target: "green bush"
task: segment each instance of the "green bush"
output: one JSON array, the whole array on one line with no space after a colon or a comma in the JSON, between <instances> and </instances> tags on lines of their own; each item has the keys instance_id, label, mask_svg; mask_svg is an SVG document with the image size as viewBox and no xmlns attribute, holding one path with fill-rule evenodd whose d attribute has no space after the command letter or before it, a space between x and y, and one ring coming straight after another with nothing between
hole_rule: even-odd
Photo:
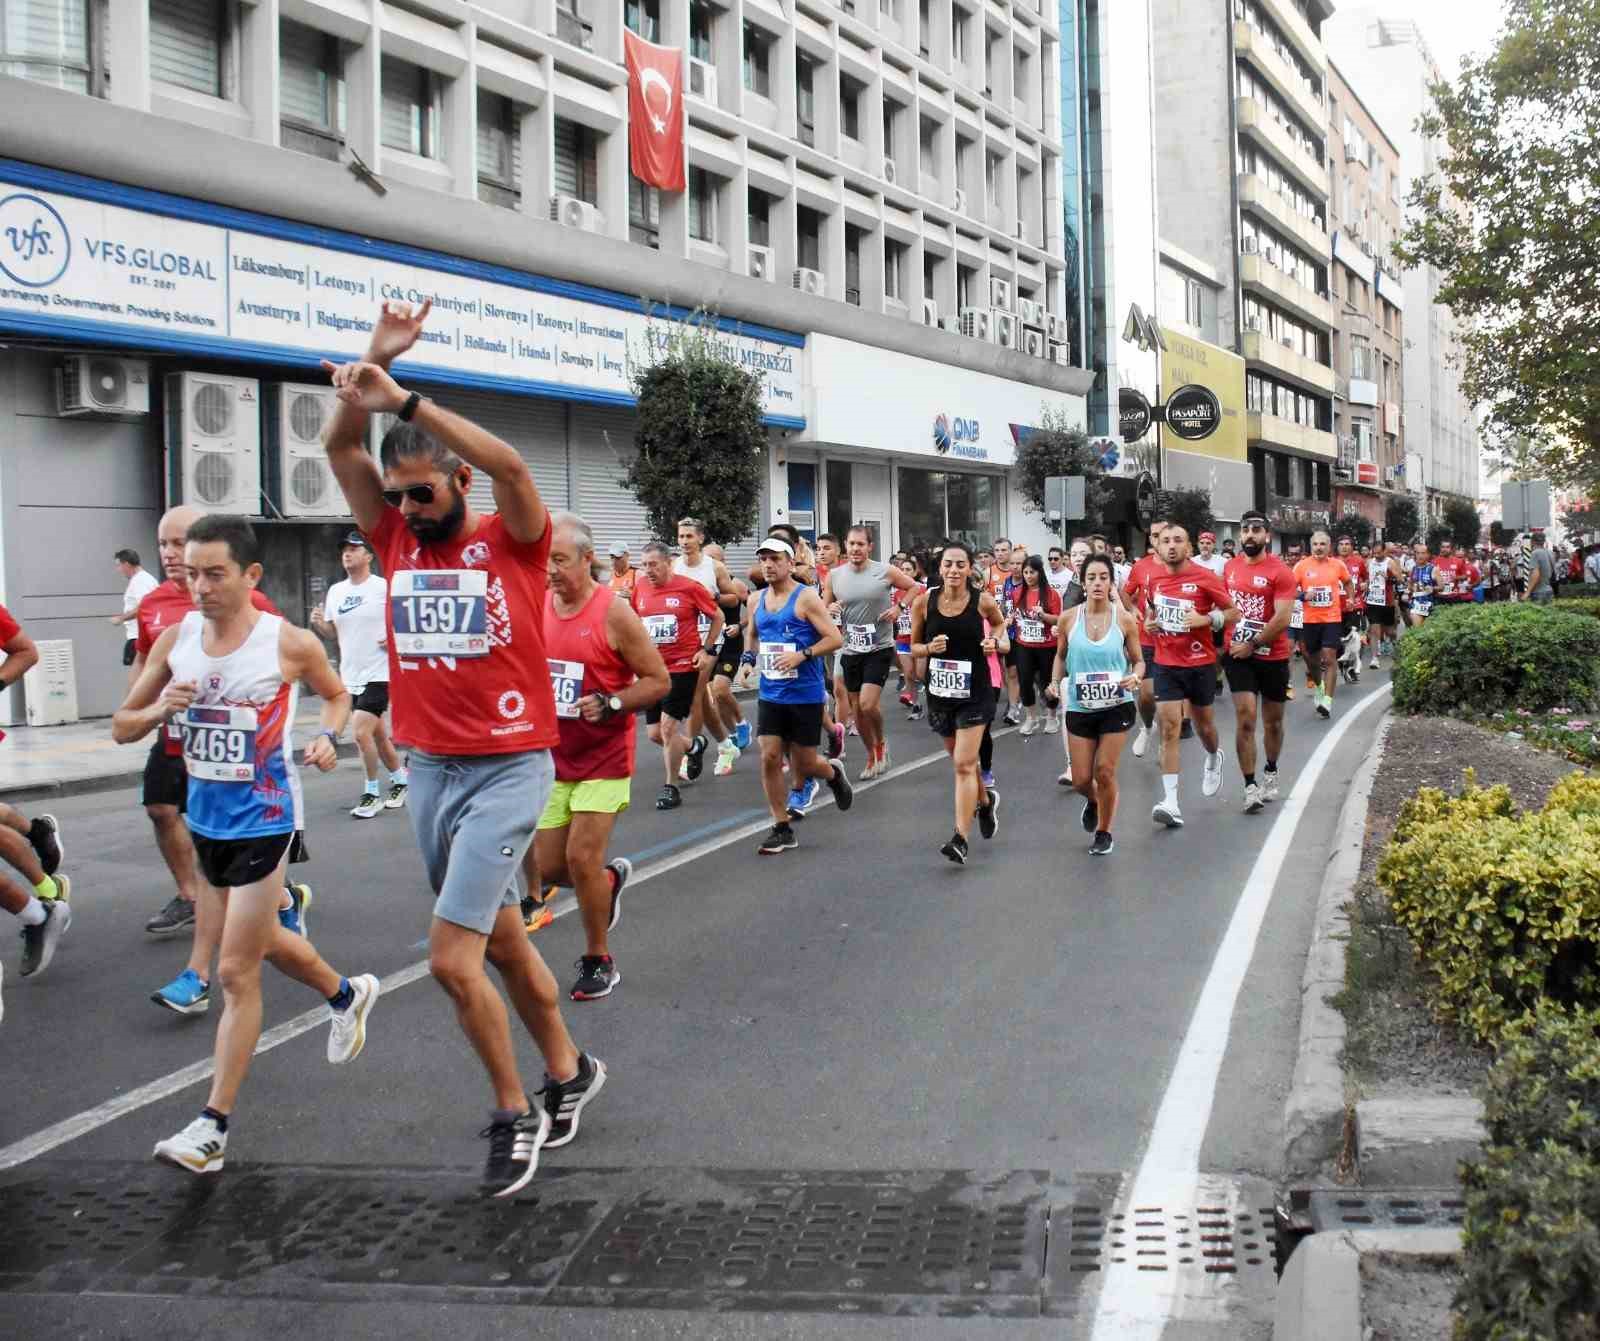
<instances>
[{"instance_id":1,"label":"green bush","mask_svg":"<svg viewBox=\"0 0 1600 1341\"><path fill-rule=\"evenodd\" d=\"M1565 611L1600 619L1600 595L1585 594L1596 590L1592 587L1576 589L1582 594L1570 595L1557 598L1550 603L1550 610Z\"/></svg>"},{"instance_id":2,"label":"green bush","mask_svg":"<svg viewBox=\"0 0 1600 1341\"><path fill-rule=\"evenodd\" d=\"M1542 810L1518 814L1505 787L1479 789L1469 771L1463 795L1455 798L1426 787L1403 806L1391 841L1380 859L1378 877L1396 922L1409 934L1419 956L1435 973L1437 1004L1476 1039L1493 1041L1509 1021L1535 1009L1545 999L1582 1009L1600 1008L1600 824L1595 823L1595 792L1588 782L1555 788Z\"/></svg>"},{"instance_id":3,"label":"green bush","mask_svg":"<svg viewBox=\"0 0 1600 1341\"><path fill-rule=\"evenodd\" d=\"M1487 712L1516 707L1540 710L1558 706L1590 708L1600 702L1600 621L1566 610L1559 611L1519 602L1441 608L1419 629L1411 630L1401 639L1394 669L1395 706L1409 713L1461 714L1464 710Z\"/></svg>"}]
</instances>

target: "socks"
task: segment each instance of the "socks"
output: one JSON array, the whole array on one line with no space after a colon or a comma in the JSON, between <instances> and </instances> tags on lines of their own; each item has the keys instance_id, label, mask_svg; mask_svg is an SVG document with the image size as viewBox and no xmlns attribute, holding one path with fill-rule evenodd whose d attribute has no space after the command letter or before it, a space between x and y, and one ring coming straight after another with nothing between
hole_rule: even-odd
<instances>
[{"instance_id":1,"label":"socks","mask_svg":"<svg viewBox=\"0 0 1600 1341\"><path fill-rule=\"evenodd\" d=\"M378 779L368 778L364 784L364 796L370 796L375 797L380 794L380 789Z\"/></svg>"},{"instance_id":2,"label":"socks","mask_svg":"<svg viewBox=\"0 0 1600 1341\"><path fill-rule=\"evenodd\" d=\"M1179 774L1162 774L1165 804L1176 806L1178 801Z\"/></svg>"},{"instance_id":3,"label":"socks","mask_svg":"<svg viewBox=\"0 0 1600 1341\"><path fill-rule=\"evenodd\" d=\"M209 1118L214 1122L220 1132L226 1133L229 1125L229 1116L208 1106L203 1108L201 1116Z\"/></svg>"},{"instance_id":4,"label":"socks","mask_svg":"<svg viewBox=\"0 0 1600 1341\"><path fill-rule=\"evenodd\" d=\"M403 767L398 770L392 771L389 775L389 781L391 785L404 786L408 786L408 769Z\"/></svg>"},{"instance_id":5,"label":"socks","mask_svg":"<svg viewBox=\"0 0 1600 1341\"><path fill-rule=\"evenodd\" d=\"M1277 760L1268 760L1265 766L1265 772L1275 775L1278 771Z\"/></svg>"},{"instance_id":6,"label":"socks","mask_svg":"<svg viewBox=\"0 0 1600 1341\"><path fill-rule=\"evenodd\" d=\"M341 1012L349 1008L353 1001L353 990L352 986L347 978L340 978L340 991L327 999L331 1009L337 1012Z\"/></svg>"},{"instance_id":7,"label":"socks","mask_svg":"<svg viewBox=\"0 0 1600 1341\"><path fill-rule=\"evenodd\" d=\"M16 914L23 926L37 926L42 924L47 920L48 914L44 904L36 897L30 896L25 907Z\"/></svg>"},{"instance_id":8,"label":"socks","mask_svg":"<svg viewBox=\"0 0 1600 1341\"><path fill-rule=\"evenodd\" d=\"M52 876L45 875L38 884L34 886L35 894L42 900L53 900L59 896L59 887Z\"/></svg>"},{"instance_id":9,"label":"socks","mask_svg":"<svg viewBox=\"0 0 1600 1341\"><path fill-rule=\"evenodd\" d=\"M1255 773L1245 773L1244 780L1247 787L1255 786L1257 781Z\"/></svg>"}]
</instances>

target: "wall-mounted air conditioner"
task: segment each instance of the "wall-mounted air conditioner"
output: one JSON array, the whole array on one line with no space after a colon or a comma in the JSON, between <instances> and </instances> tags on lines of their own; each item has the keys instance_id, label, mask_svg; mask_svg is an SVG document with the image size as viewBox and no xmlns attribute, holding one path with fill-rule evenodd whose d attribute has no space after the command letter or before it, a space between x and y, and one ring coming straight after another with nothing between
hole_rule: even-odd
<instances>
[{"instance_id":1,"label":"wall-mounted air conditioner","mask_svg":"<svg viewBox=\"0 0 1600 1341\"><path fill-rule=\"evenodd\" d=\"M940 318L938 324L941 330L952 333L962 334L962 319L957 316L946 316Z\"/></svg>"},{"instance_id":2,"label":"wall-mounted air conditioner","mask_svg":"<svg viewBox=\"0 0 1600 1341\"><path fill-rule=\"evenodd\" d=\"M320 436L339 403L333 391L327 386L268 383L263 389L263 428L266 439L264 456L267 496L277 516L333 518L349 516L350 511L328 463Z\"/></svg>"},{"instance_id":3,"label":"wall-mounted air conditioner","mask_svg":"<svg viewBox=\"0 0 1600 1341\"><path fill-rule=\"evenodd\" d=\"M883 178L886 183L892 185L896 183L896 166L895 162L892 158L886 157L883 162L882 173Z\"/></svg>"},{"instance_id":4,"label":"wall-mounted air conditioner","mask_svg":"<svg viewBox=\"0 0 1600 1341\"><path fill-rule=\"evenodd\" d=\"M149 365L145 361L98 354L68 356L57 370L57 406L59 415L66 417L90 415L128 416L149 414Z\"/></svg>"},{"instance_id":5,"label":"wall-mounted air conditioner","mask_svg":"<svg viewBox=\"0 0 1600 1341\"><path fill-rule=\"evenodd\" d=\"M1382 468L1382 480L1385 486L1394 486L1397 477L1396 468L1392 466L1386 466Z\"/></svg>"},{"instance_id":6,"label":"wall-mounted air conditioner","mask_svg":"<svg viewBox=\"0 0 1600 1341\"><path fill-rule=\"evenodd\" d=\"M966 192L960 188L956 188L954 194L954 209L959 213L966 213L968 205L968 200Z\"/></svg>"},{"instance_id":7,"label":"wall-mounted air conditioner","mask_svg":"<svg viewBox=\"0 0 1600 1341\"><path fill-rule=\"evenodd\" d=\"M566 227L595 232L601 231L604 224L603 216L597 207L576 197L559 193L552 196L550 218Z\"/></svg>"},{"instance_id":8,"label":"wall-mounted air conditioner","mask_svg":"<svg viewBox=\"0 0 1600 1341\"><path fill-rule=\"evenodd\" d=\"M923 325L932 326L939 326L938 304L935 300L924 298L921 303L921 317Z\"/></svg>"},{"instance_id":9,"label":"wall-mounted air conditioner","mask_svg":"<svg viewBox=\"0 0 1600 1341\"><path fill-rule=\"evenodd\" d=\"M807 268L798 268L793 271L792 287L805 293L820 296L825 294L825 284L822 272Z\"/></svg>"},{"instance_id":10,"label":"wall-mounted air conditioner","mask_svg":"<svg viewBox=\"0 0 1600 1341\"><path fill-rule=\"evenodd\" d=\"M1007 312L1011 311L1012 306L1011 287L1009 282L1003 279L990 277L990 306Z\"/></svg>"},{"instance_id":11,"label":"wall-mounted air conditioner","mask_svg":"<svg viewBox=\"0 0 1600 1341\"><path fill-rule=\"evenodd\" d=\"M1359 163L1364 161L1364 157L1358 145L1347 140L1344 144L1344 162L1349 163Z\"/></svg>"},{"instance_id":12,"label":"wall-mounted air conditioner","mask_svg":"<svg viewBox=\"0 0 1600 1341\"><path fill-rule=\"evenodd\" d=\"M1042 358L1046 357L1046 339L1041 331L1024 327L1022 334L1022 347L1024 352L1032 357Z\"/></svg>"},{"instance_id":13,"label":"wall-mounted air conditioner","mask_svg":"<svg viewBox=\"0 0 1600 1341\"><path fill-rule=\"evenodd\" d=\"M1026 298L1019 298L1017 302L1017 312L1024 326L1043 328L1044 320L1044 310L1042 305L1034 300Z\"/></svg>"},{"instance_id":14,"label":"wall-mounted air conditioner","mask_svg":"<svg viewBox=\"0 0 1600 1341\"><path fill-rule=\"evenodd\" d=\"M993 314L990 309L969 307L960 310L960 333L965 336L989 342L994 340Z\"/></svg>"},{"instance_id":15,"label":"wall-mounted air conditioner","mask_svg":"<svg viewBox=\"0 0 1600 1341\"><path fill-rule=\"evenodd\" d=\"M995 311L992 315L995 343L1001 347L1014 349L1018 347L1018 328L1015 315L1004 311Z\"/></svg>"},{"instance_id":16,"label":"wall-mounted air conditioner","mask_svg":"<svg viewBox=\"0 0 1600 1341\"><path fill-rule=\"evenodd\" d=\"M1260 332L1262 329L1262 319L1258 316L1250 316L1246 318L1246 330L1252 332Z\"/></svg>"},{"instance_id":17,"label":"wall-mounted air conditioner","mask_svg":"<svg viewBox=\"0 0 1600 1341\"><path fill-rule=\"evenodd\" d=\"M689 62L689 94L711 104L717 104L717 71L715 66L707 62L690 57Z\"/></svg>"},{"instance_id":18,"label":"wall-mounted air conditioner","mask_svg":"<svg viewBox=\"0 0 1600 1341\"><path fill-rule=\"evenodd\" d=\"M770 247L751 244L748 248L748 273L750 277L771 282L775 280L775 255Z\"/></svg>"},{"instance_id":19,"label":"wall-mounted air conditioner","mask_svg":"<svg viewBox=\"0 0 1600 1341\"><path fill-rule=\"evenodd\" d=\"M1241 238L1240 247L1242 254L1253 255L1259 253L1259 239L1253 236L1245 236Z\"/></svg>"},{"instance_id":20,"label":"wall-mounted air conditioner","mask_svg":"<svg viewBox=\"0 0 1600 1341\"><path fill-rule=\"evenodd\" d=\"M1070 347L1067 343L1051 342L1049 346L1049 356L1052 361L1062 366L1070 366Z\"/></svg>"},{"instance_id":21,"label":"wall-mounted air conditioner","mask_svg":"<svg viewBox=\"0 0 1600 1341\"><path fill-rule=\"evenodd\" d=\"M259 383L254 379L195 373L174 373L165 378L165 442L169 505L192 504L210 512L261 516L260 426Z\"/></svg>"}]
</instances>

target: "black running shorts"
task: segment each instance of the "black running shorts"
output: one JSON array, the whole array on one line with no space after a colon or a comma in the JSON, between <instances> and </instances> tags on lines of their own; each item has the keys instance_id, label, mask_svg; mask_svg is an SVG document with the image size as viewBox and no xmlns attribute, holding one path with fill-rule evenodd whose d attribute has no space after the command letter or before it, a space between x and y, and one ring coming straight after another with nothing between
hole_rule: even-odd
<instances>
[{"instance_id":1,"label":"black running shorts","mask_svg":"<svg viewBox=\"0 0 1600 1341\"><path fill-rule=\"evenodd\" d=\"M1396 623L1396 612L1393 605L1368 605L1367 610L1368 619L1370 625L1389 627Z\"/></svg>"},{"instance_id":2,"label":"black running shorts","mask_svg":"<svg viewBox=\"0 0 1600 1341\"><path fill-rule=\"evenodd\" d=\"M175 806L181 814L186 811L187 775L182 756L168 756L165 751L164 732L163 728L158 730L144 767L141 803L146 806L159 805Z\"/></svg>"},{"instance_id":3,"label":"black running shorts","mask_svg":"<svg viewBox=\"0 0 1600 1341\"><path fill-rule=\"evenodd\" d=\"M365 686L359 695L355 696L353 704L353 711L360 711L381 717L387 710L389 703L389 686L387 681L374 681Z\"/></svg>"},{"instance_id":4,"label":"black running shorts","mask_svg":"<svg viewBox=\"0 0 1600 1341\"><path fill-rule=\"evenodd\" d=\"M1308 658L1325 649L1340 650L1343 635L1340 623L1325 623L1307 624L1302 631L1302 647Z\"/></svg>"},{"instance_id":5,"label":"black running shorts","mask_svg":"<svg viewBox=\"0 0 1600 1341\"><path fill-rule=\"evenodd\" d=\"M235 889L266 879L288 852L291 863L303 862L309 858L300 832L288 833L233 840L214 839L198 834L192 835L200 871L206 882L219 889Z\"/></svg>"},{"instance_id":6,"label":"black running shorts","mask_svg":"<svg viewBox=\"0 0 1600 1341\"><path fill-rule=\"evenodd\" d=\"M927 699L927 718L934 733L943 738L953 738L960 729L987 725L993 720L997 703L997 694L991 689L978 697L965 700L945 700L930 694Z\"/></svg>"},{"instance_id":7,"label":"black running shorts","mask_svg":"<svg viewBox=\"0 0 1600 1341\"><path fill-rule=\"evenodd\" d=\"M137 654L136 639L127 637L124 641L122 660L122 666L127 667L134 663Z\"/></svg>"},{"instance_id":8,"label":"black running shorts","mask_svg":"<svg viewBox=\"0 0 1600 1341\"><path fill-rule=\"evenodd\" d=\"M757 737L776 737L787 744L814 749L818 747L821 738L824 703L787 703L758 698L758 710L756 732Z\"/></svg>"},{"instance_id":9,"label":"black running shorts","mask_svg":"<svg viewBox=\"0 0 1600 1341\"><path fill-rule=\"evenodd\" d=\"M853 694L859 694L864 684L872 684L881 688L886 682L894 661L894 651L892 647L886 647L865 653L842 655L840 659L842 677L847 691Z\"/></svg>"},{"instance_id":10,"label":"black running shorts","mask_svg":"<svg viewBox=\"0 0 1600 1341\"><path fill-rule=\"evenodd\" d=\"M691 712L698 683L698 672L693 669L670 674L670 686L666 696L646 709L646 721L648 725L656 725L663 716L668 716L678 721L686 721Z\"/></svg>"},{"instance_id":11,"label":"black running shorts","mask_svg":"<svg viewBox=\"0 0 1600 1341\"><path fill-rule=\"evenodd\" d=\"M1224 666L1230 692L1234 694L1253 694L1268 702L1282 703L1287 701L1290 663L1288 658L1268 660L1257 657L1242 659L1227 657Z\"/></svg>"},{"instance_id":12,"label":"black running shorts","mask_svg":"<svg viewBox=\"0 0 1600 1341\"><path fill-rule=\"evenodd\" d=\"M1157 664L1154 673L1154 695L1158 702L1186 701L1199 706L1212 706L1217 687L1215 662L1208 662L1197 666L1172 666Z\"/></svg>"},{"instance_id":13,"label":"black running shorts","mask_svg":"<svg viewBox=\"0 0 1600 1341\"><path fill-rule=\"evenodd\" d=\"M718 678L734 679L738 674L744 648L742 626L732 625L729 629L717 654L713 675Z\"/></svg>"},{"instance_id":14,"label":"black running shorts","mask_svg":"<svg viewBox=\"0 0 1600 1341\"><path fill-rule=\"evenodd\" d=\"M1085 712L1070 711L1065 714L1065 725L1069 734L1076 737L1096 740L1105 735L1128 732L1136 722L1137 704L1129 702L1105 709Z\"/></svg>"}]
</instances>

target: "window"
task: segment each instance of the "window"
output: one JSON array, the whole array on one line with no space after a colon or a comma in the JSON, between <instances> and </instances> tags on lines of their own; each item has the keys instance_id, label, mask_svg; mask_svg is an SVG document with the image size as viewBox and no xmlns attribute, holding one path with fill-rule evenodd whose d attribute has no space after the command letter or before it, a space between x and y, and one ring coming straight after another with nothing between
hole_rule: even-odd
<instances>
[{"instance_id":1,"label":"window","mask_svg":"<svg viewBox=\"0 0 1600 1341\"><path fill-rule=\"evenodd\" d=\"M631 241L654 248L659 248L660 198L659 189L644 184L630 174L629 179L629 235Z\"/></svg>"},{"instance_id":2,"label":"window","mask_svg":"<svg viewBox=\"0 0 1600 1341\"><path fill-rule=\"evenodd\" d=\"M700 0L694 0L690 7L690 55L695 59L710 63L714 62L713 36L715 24L715 11Z\"/></svg>"},{"instance_id":3,"label":"window","mask_svg":"<svg viewBox=\"0 0 1600 1341\"><path fill-rule=\"evenodd\" d=\"M280 24L280 90L281 138L283 146L336 160L344 126L344 91L341 50L337 38L285 19Z\"/></svg>"},{"instance_id":4,"label":"window","mask_svg":"<svg viewBox=\"0 0 1600 1341\"><path fill-rule=\"evenodd\" d=\"M1001 184L1001 155L992 151L985 151L985 194L990 208L998 208L1001 203L1000 196Z\"/></svg>"},{"instance_id":5,"label":"window","mask_svg":"<svg viewBox=\"0 0 1600 1341\"><path fill-rule=\"evenodd\" d=\"M89 0L7 0L0 8L0 73L25 78L82 94L96 91L89 36Z\"/></svg>"},{"instance_id":6,"label":"window","mask_svg":"<svg viewBox=\"0 0 1600 1341\"><path fill-rule=\"evenodd\" d=\"M429 158L440 158L440 101L437 78L428 70L385 54L381 67L381 142L385 147Z\"/></svg>"},{"instance_id":7,"label":"window","mask_svg":"<svg viewBox=\"0 0 1600 1341\"><path fill-rule=\"evenodd\" d=\"M919 0L919 44L920 54L926 58L930 53L932 36L929 0Z\"/></svg>"},{"instance_id":8,"label":"window","mask_svg":"<svg viewBox=\"0 0 1600 1341\"><path fill-rule=\"evenodd\" d=\"M744 27L743 85L749 91L763 97L770 97L769 54L772 39L760 29L747 23Z\"/></svg>"},{"instance_id":9,"label":"window","mask_svg":"<svg viewBox=\"0 0 1600 1341\"><path fill-rule=\"evenodd\" d=\"M968 266L958 265L957 270L957 309L974 306L973 299L973 292L975 277L975 272L973 268Z\"/></svg>"},{"instance_id":10,"label":"window","mask_svg":"<svg viewBox=\"0 0 1600 1341\"><path fill-rule=\"evenodd\" d=\"M554 120L554 188L557 193L571 195L592 204L598 201L597 145L598 133L586 125L558 116Z\"/></svg>"},{"instance_id":11,"label":"window","mask_svg":"<svg viewBox=\"0 0 1600 1341\"><path fill-rule=\"evenodd\" d=\"M150 75L153 79L214 97L226 96L224 81L225 52L231 6L226 0L149 0Z\"/></svg>"},{"instance_id":12,"label":"window","mask_svg":"<svg viewBox=\"0 0 1600 1341\"><path fill-rule=\"evenodd\" d=\"M805 206L796 206L797 262L800 267L821 271L820 256L821 216L817 211Z\"/></svg>"},{"instance_id":13,"label":"window","mask_svg":"<svg viewBox=\"0 0 1600 1341\"><path fill-rule=\"evenodd\" d=\"M934 299L937 294L937 283L938 263L937 258L925 252L923 263L923 275L922 294L924 298Z\"/></svg>"},{"instance_id":14,"label":"window","mask_svg":"<svg viewBox=\"0 0 1600 1341\"><path fill-rule=\"evenodd\" d=\"M1185 320L1188 325L1198 328L1204 326L1204 289L1201 283L1196 279L1185 277L1184 283L1185 297Z\"/></svg>"},{"instance_id":15,"label":"window","mask_svg":"<svg viewBox=\"0 0 1600 1341\"><path fill-rule=\"evenodd\" d=\"M930 118L920 117L919 136L920 166L923 174L930 177L937 176L937 149L938 123Z\"/></svg>"},{"instance_id":16,"label":"window","mask_svg":"<svg viewBox=\"0 0 1600 1341\"><path fill-rule=\"evenodd\" d=\"M514 191L519 184L520 146L520 129L514 106L510 99L479 88L477 100L477 131L476 158L479 181Z\"/></svg>"},{"instance_id":17,"label":"window","mask_svg":"<svg viewBox=\"0 0 1600 1341\"><path fill-rule=\"evenodd\" d=\"M758 189L750 188L747 193L747 223L749 242L754 245L770 246L769 217L772 198Z\"/></svg>"},{"instance_id":18,"label":"window","mask_svg":"<svg viewBox=\"0 0 1600 1341\"><path fill-rule=\"evenodd\" d=\"M815 107L814 84L815 62L804 54L796 53L796 110L800 142L808 146L815 146Z\"/></svg>"},{"instance_id":19,"label":"window","mask_svg":"<svg viewBox=\"0 0 1600 1341\"><path fill-rule=\"evenodd\" d=\"M1291 480L1291 468L1294 461L1290 457L1279 455L1274 458L1275 474L1275 493L1281 497L1293 497L1293 486Z\"/></svg>"},{"instance_id":20,"label":"window","mask_svg":"<svg viewBox=\"0 0 1600 1341\"><path fill-rule=\"evenodd\" d=\"M956 177L957 185L966 190L970 190L971 184L970 176L972 140L957 134L955 159L956 163Z\"/></svg>"},{"instance_id":21,"label":"window","mask_svg":"<svg viewBox=\"0 0 1600 1341\"><path fill-rule=\"evenodd\" d=\"M845 228L845 301L850 304L859 306L861 302L860 279L861 249L864 231L860 226L847 224Z\"/></svg>"},{"instance_id":22,"label":"window","mask_svg":"<svg viewBox=\"0 0 1600 1341\"><path fill-rule=\"evenodd\" d=\"M994 50L996 43L997 37L994 31L989 29L985 25L985 51L984 72L985 92L992 96L993 86Z\"/></svg>"},{"instance_id":23,"label":"window","mask_svg":"<svg viewBox=\"0 0 1600 1341\"><path fill-rule=\"evenodd\" d=\"M1371 345L1362 337L1350 336L1350 378L1362 380L1373 380L1373 362Z\"/></svg>"},{"instance_id":24,"label":"window","mask_svg":"<svg viewBox=\"0 0 1600 1341\"><path fill-rule=\"evenodd\" d=\"M859 117L860 100L865 91L865 86L859 81L847 75L841 74L839 79L840 93L840 132L846 138L852 140L860 140Z\"/></svg>"},{"instance_id":25,"label":"window","mask_svg":"<svg viewBox=\"0 0 1600 1341\"><path fill-rule=\"evenodd\" d=\"M886 239L884 246L884 294L886 298L903 303L905 299L905 271L908 248L906 244Z\"/></svg>"},{"instance_id":26,"label":"window","mask_svg":"<svg viewBox=\"0 0 1600 1341\"><path fill-rule=\"evenodd\" d=\"M624 7L624 19L626 26L647 41L655 42L659 40L659 0L626 0Z\"/></svg>"},{"instance_id":27,"label":"window","mask_svg":"<svg viewBox=\"0 0 1600 1341\"><path fill-rule=\"evenodd\" d=\"M966 63L968 56L968 35L970 20L965 11L957 7L953 9L952 38L953 58L955 64L959 66Z\"/></svg>"},{"instance_id":28,"label":"window","mask_svg":"<svg viewBox=\"0 0 1600 1341\"><path fill-rule=\"evenodd\" d=\"M882 104L883 151L886 158L896 158L897 128L901 107L885 97Z\"/></svg>"},{"instance_id":29,"label":"window","mask_svg":"<svg viewBox=\"0 0 1600 1341\"><path fill-rule=\"evenodd\" d=\"M719 201L718 179L703 169L690 168L688 175L689 236L694 239L713 244L718 241L717 217Z\"/></svg>"}]
</instances>

